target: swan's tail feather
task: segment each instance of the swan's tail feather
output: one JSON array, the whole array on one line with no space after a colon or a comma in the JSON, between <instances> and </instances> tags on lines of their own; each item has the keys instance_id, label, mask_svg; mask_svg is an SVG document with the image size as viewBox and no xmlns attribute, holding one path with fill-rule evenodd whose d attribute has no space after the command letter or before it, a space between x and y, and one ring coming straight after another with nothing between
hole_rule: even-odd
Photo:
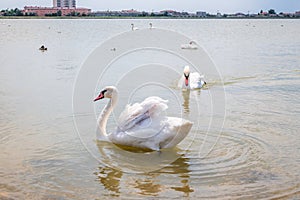
<instances>
[{"instance_id":1,"label":"swan's tail feather","mask_svg":"<svg viewBox=\"0 0 300 200\"><path fill-rule=\"evenodd\" d=\"M179 143L187 136L191 129L193 125L193 122L183 119L179 119L183 121L182 122L180 125L177 125L173 127L173 136L170 141L163 143L165 144L161 144L161 148L170 148L175 146Z\"/></svg>"}]
</instances>

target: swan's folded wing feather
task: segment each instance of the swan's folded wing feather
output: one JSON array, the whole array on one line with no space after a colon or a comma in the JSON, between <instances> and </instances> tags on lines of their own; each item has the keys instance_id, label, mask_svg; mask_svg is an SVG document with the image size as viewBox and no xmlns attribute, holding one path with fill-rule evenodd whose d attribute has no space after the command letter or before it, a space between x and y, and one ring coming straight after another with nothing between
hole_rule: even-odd
<instances>
[{"instance_id":1,"label":"swan's folded wing feather","mask_svg":"<svg viewBox=\"0 0 300 200\"><path fill-rule=\"evenodd\" d=\"M168 117L167 119L165 130L164 128L161 140L160 145L163 148L169 148L175 146L179 143L187 136L191 129L193 125L193 122L190 121L182 118L172 117Z\"/></svg>"},{"instance_id":2,"label":"swan's folded wing feather","mask_svg":"<svg viewBox=\"0 0 300 200\"><path fill-rule=\"evenodd\" d=\"M196 82L202 79L203 77L203 75L201 75L197 72L194 72L190 74L190 81L192 82Z\"/></svg>"},{"instance_id":3,"label":"swan's folded wing feather","mask_svg":"<svg viewBox=\"0 0 300 200\"><path fill-rule=\"evenodd\" d=\"M201 88L203 86L204 82L203 77L204 79L204 75L200 75L198 72L194 72L190 74L190 86L192 89Z\"/></svg>"},{"instance_id":4,"label":"swan's folded wing feather","mask_svg":"<svg viewBox=\"0 0 300 200\"><path fill-rule=\"evenodd\" d=\"M126 146L131 146L139 148L143 148L147 149L158 150L160 149L159 144L160 141L156 139L157 134L161 133L159 132L155 129L147 128L143 129L138 129L131 131L131 130L123 132L119 130L118 131L116 135L115 133L115 137L111 138L112 143L120 144Z\"/></svg>"},{"instance_id":5,"label":"swan's folded wing feather","mask_svg":"<svg viewBox=\"0 0 300 200\"><path fill-rule=\"evenodd\" d=\"M167 103L168 101L162 99L158 97L152 96L154 97L149 97L144 100L144 101L140 103L136 103L132 105L127 105L123 112L121 114L118 121L118 128L124 131L128 130L138 125L143 123L143 121L148 119L151 117L156 117L162 114L162 112L168 108Z\"/></svg>"}]
</instances>

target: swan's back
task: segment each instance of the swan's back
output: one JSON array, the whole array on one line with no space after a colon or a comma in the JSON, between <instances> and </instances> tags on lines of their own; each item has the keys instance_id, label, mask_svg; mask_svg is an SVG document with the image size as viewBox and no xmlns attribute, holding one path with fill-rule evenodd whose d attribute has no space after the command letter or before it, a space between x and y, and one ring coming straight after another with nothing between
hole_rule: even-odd
<instances>
[{"instance_id":1,"label":"swan's back","mask_svg":"<svg viewBox=\"0 0 300 200\"><path fill-rule=\"evenodd\" d=\"M166 110L168 108L167 103L169 101L161 99L160 97L153 96L146 98L143 102L139 103L136 103L132 105L127 105L123 112L120 114L118 122L118 126L121 130L125 131L132 128L137 125L142 123L142 121L147 119L151 117L154 118L158 116L162 116L163 114L162 112Z\"/></svg>"},{"instance_id":2,"label":"swan's back","mask_svg":"<svg viewBox=\"0 0 300 200\"><path fill-rule=\"evenodd\" d=\"M190 88L193 89L198 89L203 87L205 83L204 79L203 81L204 76L199 74L198 72L194 72L190 74Z\"/></svg>"},{"instance_id":3,"label":"swan's back","mask_svg":"<svg viewBox=\"0 0 300 200\"><path fill-rule=\"evenodd\" d=\"M154 127L150 127L142 128L135 127L127 131L123 131L119 129L114 133L109 136L109 138L113 143L145 149L159 150L163 148L171 148L175 146L183 140L188 134L192 127L193 123L187 120L179 118L173 117L165 117L160 123L154 122L155 123Z\"/></svg>"},{"instance_id":4,"label":"swan's back","mask_svg":"<svg viewBox=\"0 0 300 200\"><path fill-rule=\"evenodd\" d=\"M192 127L193 123L187 120L180 118L172 117L168 117L167 119L166 126L161 135L162 139L159 145L161 149L162 148L168 148L176 146L179 143L187 136Z\"/></svg>"},{"instance_id":5,"label":"swan's back","mask_svg":"<svg viewBox=\"0 0 300 200\"><path fill-rule=\"evenodd\" d=\"M127 146L131 146L141 148L145 148L154 150L158 150L162 148L168 148L176 146L180 142L186 137L190 130L193 124L189 121L181 118L171 117L165 117L164 111L168 108L167 103L168 101L162 99L158 97L149 97L140 103L136 103L132 105L127 105L125 109L121 114L119 118L119 122L117 130L109 136L111 141L115 143Z\"/></svg>"}]
</instances>

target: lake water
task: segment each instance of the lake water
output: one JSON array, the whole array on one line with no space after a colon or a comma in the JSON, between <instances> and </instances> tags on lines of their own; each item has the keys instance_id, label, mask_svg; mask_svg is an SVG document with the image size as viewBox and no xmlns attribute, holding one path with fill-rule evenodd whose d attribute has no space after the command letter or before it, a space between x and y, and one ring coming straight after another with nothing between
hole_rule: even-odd
<instances>
[{"instance_id":1,"label":"lake water","mask_svg":"<svg viewBox=\"0 0 300 200\"><path fill-rule=\"evenodd\" d=\"M147 28L150 20L9 20L0 19L0 26L0 150L0 199L112 199L120 197L124 199L198 199L202 198L223 199L239 199L272 198L295 199L300 198L300 56L300 20L155 20L151 21L155 27L177 32L195 40L209 55L219 76L214 76L205 71L207 85L203 89L187 94L176 88L177 75L158 66L143 66L120 81L119 86L125 88L138 88L133 95L131 89L120 89L120 93L131 96L130 102L140 101L144 96L153 95L169 98L168 116L181 113L184 118L194 121L194 126L188 137L175 148L158 152L143 152L121 149L109 143L96 141L96 117L107 100L94 104L92 101L99 89L113 80L114 76L91 89L92 96L81 96L92 100L87 106L96 110L91 113L83 108L80 112L74 109L74 92L83 67L91 54L101 44L113 36L130 30L132 22L141 29ZM145 77L151 77L144 69L151 67L169 88L157 86L132 87L131 80L143 81ZM140 52L140 56L132 56L122 61L128 65L140 58L151 60L154 52ZM115 66L110 69L112 74L124 73ZM37 49L43 44L47 47L49 51L42 52ZM157 161L162 166L152 166L154 170L147 167ZM125 98L120 101L120 107L124 106L127 102ZM115 125L109 121L108 129L112 130ZM176 96L181 96L179 102L174 100ZM163 164L159 161L170 161Z\"/></svg>"}]
</instances>

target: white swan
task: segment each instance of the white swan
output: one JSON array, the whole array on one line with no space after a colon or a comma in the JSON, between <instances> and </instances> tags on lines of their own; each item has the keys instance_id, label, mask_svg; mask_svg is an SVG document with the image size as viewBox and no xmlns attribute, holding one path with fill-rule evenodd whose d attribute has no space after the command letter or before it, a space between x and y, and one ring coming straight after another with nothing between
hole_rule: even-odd
<instances>
[{"instance_id":1,"label":"white swan","mask_svg":"<svg viewBox=\"0 0 300 200\"><path fill-rule=\"evenodd\" d=\"M152 23L150 21L149 25L150 27L148 28L153 29L154 28Z\"/></svg>"},{"instance_id":2,"label":"white swan","mask_svg":"<svg viewBox=\"0 0 300 200\"><path fill-rule=\"evenodd\" d=\"M178 83L178 87L180 88L187 89L198 89L203 87L206 83L203 79L204 77L205 76L201 75L197 72L190 73L190 69L189 66L186 66L185 65L183 74Z\"/></svg>"},{"instance_id":3,"label":"white swan","mask_svg":"<svg viewBox=\"0 0 300 200\"><path fill-rule=\"evenodd\" d=\"M194 41L190 41L189 44L185 44L181 45L181 48L184 49L189 49L194 50L198 49L198 46L196 42Z\"/></svg>"},{"instance_id":4,"label":"white swan","mask_svg":"<svg viewBox=\"0 0 300 200\"><path fill-rule=\"evenodd\" d=\"M120 115L117 128L113 133L107 134L106 131L106 126L108 118L117 103L118 97L118 91L116 87L112 86L106 86L100 93L98 97L93 100L96 101L104 98L108 98L110 99L108 103L102 111L98 119L99 128L103 136L107 139L116 144L135 147L145 149L158 150L164 148L170 148L175 146L185 138L189 132L193 124L192 122L181 118L171 117L164 116L164 111L168 108L167 101L155 96L149 97L142 102L131 105L127 105L124 111Z\"/></svg>"},{"instance_id":5,"label":"white swan","mask_svg":"<svg viewBox=\"0 0 300 200\"><path fill-rule=\"evenodd\" d=\"M133 22L131 25L132 29L132 31L134 31L139 30L139 28L134 26Z\"/></svg>"}]
</instances>

